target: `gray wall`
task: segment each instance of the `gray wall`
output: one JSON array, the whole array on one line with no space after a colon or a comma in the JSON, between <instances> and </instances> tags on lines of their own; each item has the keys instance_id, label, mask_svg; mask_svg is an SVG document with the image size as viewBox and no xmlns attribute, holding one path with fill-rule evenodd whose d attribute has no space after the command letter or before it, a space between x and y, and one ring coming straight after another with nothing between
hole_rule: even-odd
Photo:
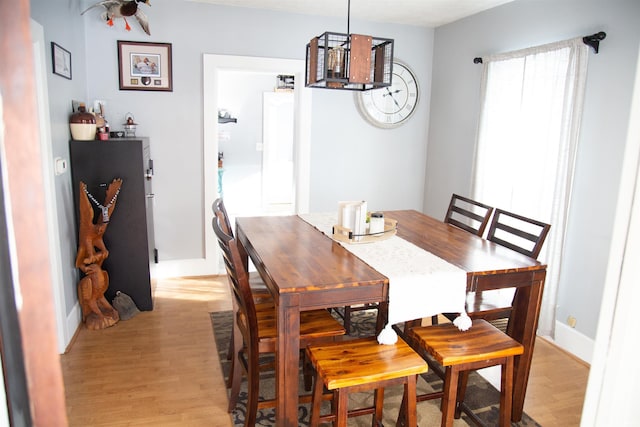
<instances>
[{"instance_id":1,"label":"gray wall","mask_svg":"<svg viewBox=\"0 0 640 427\"><path fill-rule=\"evenodd\" d=\"M110 28L96 18L97 13L85 15L85 36L87 40L88 94L89 99L105 99L113 122L118 123L127 111L133 112L139 124L139 134L151 137L156 173L154 180L156 242L161 260L203 258L204 227L209 225L204 215L210 210L203 206L203 178L202 55L206 53L303 59L307 40L331 28L345 29L345 21L240 8L222 7L192 2L180 2L180 17L175 14L176 2L171 0L157 0L146 10L151 26L151 37L144 35L133 22L134 29L128 34L122 30L122 21ZM325 91L313 96L311 191L312 209L333 209L337 200L344 197L341 179L349 180L352 184L350 197L369 198L374 190L392 183L387 190L382 190L379 199L393 206L420 208L422 204L426 148L427 120L415 120L401 130L387 132L370 127L358 116L350 93ZM116 44L117 39L171 42L173 49L174 90L170 93L118 91ZM424 82L429 82L430 47L432 30L398 26L351 23L351 29L396 38L398 56L419 52L408 59ZM370 151L372 146L391 151L376 157L376 161L356 160L357 154ZM385 175L379 174L371 184L370 172L385 156L390 162ZM392 190L407 180L406 170L412 172L412 181L404 185L408 190L400 194ZM358 185L360 180L371 185L363 189ZM418 116L427 117L425 104Z\"/></svg>"},{"instance_id":2,"label":"gray wall","mask_svg":"<svg viewBox=\"0 0 640 427\"><path fill-rule=\"evenodd\" d=\"M31 0L31 16L44 27L45 43L55 41L72 53L73 81L48 74L53 149L56 156L68 158L68 120L72 98L91 103L98 99L106 102L106 115L113 129L120 129L126 113L131 111L139 124L137 135L150 137L155 165L154 189L155 197L155 235L161 261L203 258L207 207L203 206L203 94L202 59L204 53L298 59L304 59L306 42L325 31L346 31L346 19L306 16L171 0L154 0L151 7L142 6L150 21L151 36L147 36L134 20L129 20L132 30L125 32L123 20L117 20L112 28L99 18L100 10L96 8L81 17L80 12L96 1L65 1ZM351 32L395 38L395 55L411 66L420 80L422 100L414 118L397 130L384 130L371 127L358 115L351 92L314 90L312 102L310 210L334 210L339 199L366 199L374 209L407 208L420 209L423 204L428 113L428 100L430 95L433 30L417 27L360 22L352 16ZM164 42L173 43L173 92L120 91L118 87L117 40ZM76 293L77 273L73 265L77 246L70 173L56 178L58 204L60 208L60 240L65 276L65 313L69 314L77 300Z\"/></svg>"},{"instance_id":3,"label":"gray wall","mask_svg":"<svg viewBox=\"0 0 640 427\"><path fill-rule=\"evenodd\" d=\"M469 194L479 105L479 87L481 66L473 64L472 59L477 56L514 50L594 33L601 30L607 33L598 55L590 54L584 113L578 151L564 259L561 268L557 312L558 321L565 323L570 314L577 319L576 331L594 339L606 270L623 154L629 118L631 95L640 39L640 3L636 0L603 2L595 0L519 0L436 29L435 33L431 109L424 211L436 217L442 216L452 192Z\"/></svg>"}]
</instances>

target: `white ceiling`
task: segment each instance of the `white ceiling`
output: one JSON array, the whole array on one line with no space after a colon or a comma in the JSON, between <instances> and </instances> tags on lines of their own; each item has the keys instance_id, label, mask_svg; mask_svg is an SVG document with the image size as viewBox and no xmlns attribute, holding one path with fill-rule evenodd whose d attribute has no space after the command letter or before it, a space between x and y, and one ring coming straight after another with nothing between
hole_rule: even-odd
<instances>
[{"instance_id":1,"label":"white ceiling","mask_svg":"<svg viewBox=\"0 0 640 427\"><path fill-rule=\"evenodd\" d=\"M431 27L437 27L514 0L351 0L351 19ZM271 10L313 15L344 17L346 22L348 10L348 0L186 0L222 5Z\"/></svg>"}]
</instances>

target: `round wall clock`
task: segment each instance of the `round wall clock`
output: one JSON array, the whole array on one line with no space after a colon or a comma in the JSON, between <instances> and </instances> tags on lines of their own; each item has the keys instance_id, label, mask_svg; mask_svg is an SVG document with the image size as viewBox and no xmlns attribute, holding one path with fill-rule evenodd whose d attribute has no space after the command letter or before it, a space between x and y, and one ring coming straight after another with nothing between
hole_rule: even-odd
<instances>
[{"instance_id":1,"label":"round wall clock","mask_svg":"<svg viewBox=\"0 0 640 427\"><path fill-rule=\"evenodd\" d=\"M383 128L393 128L402 125L412 116L416 109L419 96L418 84L414 74L407 65L394 60L392 71L392 85L384 88L377 89L359 92L355 93L356 103L359 111L367 121L375 126Z\"/></svg>"}]
</instances>

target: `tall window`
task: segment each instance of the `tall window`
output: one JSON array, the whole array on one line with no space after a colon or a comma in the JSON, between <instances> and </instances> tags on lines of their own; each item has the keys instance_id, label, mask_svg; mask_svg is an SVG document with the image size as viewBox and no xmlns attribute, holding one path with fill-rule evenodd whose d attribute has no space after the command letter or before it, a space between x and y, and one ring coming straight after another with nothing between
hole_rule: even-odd
<instances>
[{"instance_id":1,"label":"tall window","mask_svg":"<svg viewBox=\"0 0 640 427\"><path fill-rule=\"evenodd\" d=\"M558 283L567 218L569 208L575 156L582 112L588 53L588 48L579 37L571 40L483 58L482 102L474 172L474 197L488 204L551 224L551 230L539 259L548 264L547 275L538 332L553 337Z\"/></svg>"}]
</instances>

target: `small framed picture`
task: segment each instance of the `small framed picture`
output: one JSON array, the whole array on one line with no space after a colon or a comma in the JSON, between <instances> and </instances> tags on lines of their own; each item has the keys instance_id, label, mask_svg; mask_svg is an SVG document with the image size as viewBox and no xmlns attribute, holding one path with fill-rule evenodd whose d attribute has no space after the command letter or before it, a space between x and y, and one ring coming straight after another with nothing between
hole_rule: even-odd
<instances>
[{"instance_id":1,"label":"small framed picture","mask_svg":"<svg viewBox=\"0 0 640 427\"><path fill-rule=\"evenodd\" d=\"M52 56L53 69L53 73L61 76L70 80L72 79L71 53L54 42L51 42Z\"/></svg>"},{"instance_id":2,"label":"small framed picture","mask_svg":"<svg viewBox=\"0 0 640 427\"><path fill-rule=\"evenodd\" d=\"M172 91L172 45L169 43L159 43L124 41L119 40L118 45L119 89L124 90L165 91Z\"/></svg>"}]
</instances>

